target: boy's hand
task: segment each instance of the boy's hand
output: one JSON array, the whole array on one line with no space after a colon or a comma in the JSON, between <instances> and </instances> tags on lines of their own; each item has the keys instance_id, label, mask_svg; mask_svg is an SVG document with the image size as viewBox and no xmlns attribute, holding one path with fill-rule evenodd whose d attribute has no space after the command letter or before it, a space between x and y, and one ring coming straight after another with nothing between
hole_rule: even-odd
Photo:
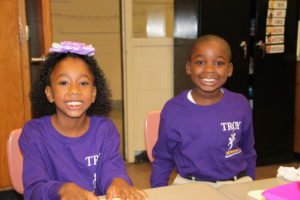
<instances>
[{"instance_id":1,"label":"boy's hand","mask_svg":"<svg viewBox=\"0 0 300 200\"><path fill-rule=\"evenodd\" d=\"M122 200L147 200L148 198L147 194L142 190L139 190L133 186L129 185L124 179L120 178L115 178L112 182L107 191L106 196L106 200L112 200L112 198L116 198L117 197L121 199Z\"/></svg>"},{"instance_id":2,"label":"boy's hand","mask_svg":"<svg viewBox=\"0 0 300 200\"><path fill-rule=\"evenodd\" d=\"M59 194L61 198L61 200L98 200L98 199L95 195L95 194L82 188L77 185L73 183L67 183L63 185L59 191Z\"/></svg>"}]
</instances>

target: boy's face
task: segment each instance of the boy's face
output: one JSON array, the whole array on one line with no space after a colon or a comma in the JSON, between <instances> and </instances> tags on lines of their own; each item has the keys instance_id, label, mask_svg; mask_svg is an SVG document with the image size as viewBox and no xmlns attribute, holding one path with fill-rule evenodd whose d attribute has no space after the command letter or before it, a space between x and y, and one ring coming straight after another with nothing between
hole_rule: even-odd
<instances>
[{"instance_id":1,"label":"boy's face","mask_svg":"<svg viewBox=\"0 0 300 200\"><path fill-rule=\"evenodd\" d=\"M57 116L67 119L72 118L79 118L85 116L86 111L95 100L96 94L96 89L93 83L93 77L88 67L85 62L78 58L65 58L57 64L51 74L50 79L50 86L46 86L45 93L50 103L54 102L56 106L56 112Z\"/></svg>"},{"instance_id":2,"label":"boy's face","mask_svg":"<svg viewBox=\"0 0 300 200\"><path fill-rule=\"evenodd\" d=\"M223 42L215 40L208 40L206 41L202 41L195 45L192 51L190 57L190 61L186 65L186 73L191 76L191 78L196 87L205 93L219 92L219 90L226 82L227 78L231 76L233 71L233 66L230 61L229 54L229 50L227 46Z\"/></svg>"}]
</instances>

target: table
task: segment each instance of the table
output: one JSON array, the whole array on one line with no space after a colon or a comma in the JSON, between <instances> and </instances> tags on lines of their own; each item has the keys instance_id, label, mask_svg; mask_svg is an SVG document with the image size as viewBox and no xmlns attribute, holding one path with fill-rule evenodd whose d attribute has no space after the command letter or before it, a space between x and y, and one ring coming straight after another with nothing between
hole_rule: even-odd
<instances>
[{"instance_id":1,"label":"table","mask_svg":"<svg viewBox=\"0 0 300 200\"><path fill-rule=\"evenodd\" d=\"M185 184L179 185L174 185L163 187L148 189L143 190L148 194L149 200L186 200L184 199L193 200L239 200L252 200L255 199L247 195L249 191L256 190L263 190L280 185L290 182L282 178L269 178L271 179L266 179L247 182L224 185L218 188L214 188L208 184L199 182ZM105 196L102 196L98 199L105 200ZM119 200L118 198L114 200Z\"/></svg>"},{"instance_id":2,"label":"table","mask_svg":"<svg viewBox=\"0 0 300 200\"><path fill-rule=\"evenodd\" d=\"M203 183L199 183L195 182L197 183L191 183L179 185L174 185L163 187L148 189L143 190L148 194L148 199L151 200L231 200L228 197L220 192L215 188L207 184ZM105 200L105 196L103 196L98 199L102 200Z\"/></svg>"},{"instance_id":3,"label":"table","mask_svg":"<svg viewBox=\"0 0 300 200\"><path fill-rule=\"evenodd\" d=\"M269 179L258 180L254 181L241 183L226 185L224 185L218 188L219 191L224 194L228 197L233 200L252 200L255 199L247 195L249 191L256 190L263 190L280 185L290 182L282 178L271 178Z\"/></svg>"},{"instance_id":4,"label":"table","mask_svg":"<svg viewBox=\"0 0 300 200\"><path fill-rule=\"evenodd\" d=\"M195 199L199 200L203 199L208 200L231 200L215 188L207 184L203 183L189 183L187 184L178 185L174 185L163 187L150 189L146 189L145 192L148 194L149 200L183 200L187 199L188 200Z\"/></svg>"}]
</instances>

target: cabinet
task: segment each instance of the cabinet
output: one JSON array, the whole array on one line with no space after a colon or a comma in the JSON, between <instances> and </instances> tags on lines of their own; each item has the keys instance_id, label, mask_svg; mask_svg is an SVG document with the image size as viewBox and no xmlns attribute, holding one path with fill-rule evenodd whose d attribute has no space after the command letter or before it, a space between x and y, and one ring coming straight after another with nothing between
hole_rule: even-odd
<instances>
[{"instance_id":1,"label":"cabinet","mask_svg":"<svg viewBox=\"0 0 300 200\"><path fill-rule=\"evenodd\" d=\"M29 95L30 85L27 42L25 32L25 28L26 22L24 1L20 0L4 0L0 2L0 7L6 9L2 9L2 13L0 18L0 22L3 26L0 31L0 39L1 43L0 48L0 78L1 82L0 87L0 114L1 112L0 122L0 189L4 189L10 187L10 180L8 172L6 144L9 133L14 129L22 127L25 121L30 120L30 107L28 95Z\"/></svg>"},{"instance_id":2,"label":"cabinet","mask_svg":"<svg viewBox=\"0 0 300 200\"><path fill-rule=\"evenodd\" d=\"M0 39L1 43L0 48L0 78L1 82L0 87L0 114L1 112L0 122L0 190L12 188L8 171L6 145L8 136L11 131L17 128L22 128L25 122L31 119L31 112L29 96L31 81L30 74L31 68L37 66L30 66L29 58L29 54L35 56L40 56L46 53L51 44L51 35L50 8L50 4L49 0L35 0L35 5L33 1L17 0L2 0L0 3L0 7L6 9L3 9L0 19L0 23L5 25L0 31ZM32 40L29 39L26 31L27 17L28 17L31 25L36 27L30 33L35 36ZM40 47L41 54L38 55L33 54L33 50L29 53L29 44L31 50L34 48ZM26 11L25 7L30 8L29 17L26 15ZM30 16L34 15L35 13L39 13L35 18ZM39 40L39 45L37 45L37 40Z\"/></svg>"}]
</instances>

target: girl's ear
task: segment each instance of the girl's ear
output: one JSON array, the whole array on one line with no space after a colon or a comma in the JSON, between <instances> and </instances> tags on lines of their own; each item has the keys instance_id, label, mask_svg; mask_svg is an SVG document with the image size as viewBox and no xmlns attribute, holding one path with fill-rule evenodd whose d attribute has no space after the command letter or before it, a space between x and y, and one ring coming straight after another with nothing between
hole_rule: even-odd
<instances>
[{"instance_id":1,"label":"girl's ear","mask_svg":"<svg viewBox=\"0 0 300 200\"><path fill-rule=\"evenodd\" d=\"M191 63L192 62L188 61L186 63L186 71L187 75L191 75Z\"/></svg>"},{"instance_id":2,"label":"girl's ear","mask_svg":"<svg viewBox=\"0 0 300 200\"><path fill-rule=\"evenodd\" d=\"M93 90L92 93L93 91L92 97L93 95L92 103L94 103L96 98L97 92L97 90L95 86L93 86Z\"/></svg>"},{"instance_id":3,"label":"girl's ear","mask_svg":"<svg viewBox=\"0 0 300 200\"><path fill-rule=\"evenodd\" d=\"M46 86L45 91L45 92L47 98L50 103L54 103L54 99L52 90L50 86Z\"/></svg>"},{"instance_id":4,"label":"girl's ear","mask_svg":"<svg viewBox=\"0 0 300 200\"><path fill-rule=\"evenodd\" d=\"M231 77L233 73L233 64L231 63L229 63L229 67L227 77Z\"/></svg>"}]
</instances>

